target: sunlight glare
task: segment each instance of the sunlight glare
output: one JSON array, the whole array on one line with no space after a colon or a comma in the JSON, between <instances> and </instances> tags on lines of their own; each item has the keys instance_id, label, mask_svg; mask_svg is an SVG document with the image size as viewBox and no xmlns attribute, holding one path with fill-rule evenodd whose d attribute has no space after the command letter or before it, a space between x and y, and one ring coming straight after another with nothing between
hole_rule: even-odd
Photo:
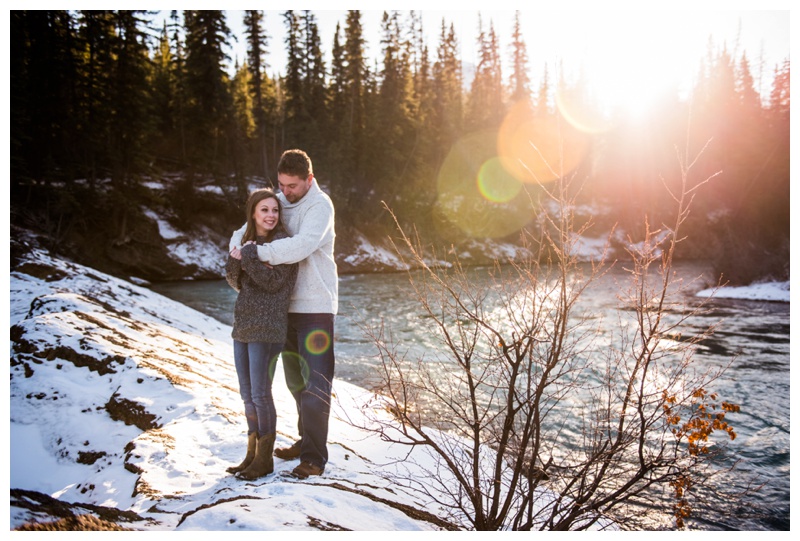
<instances>
[{"instance_id":1,"label":"sunlight glare","mask_svg":"<svg viewBox=\"0 0 800 541\"><path fill-rule=\"evenodd\" d=\"M582 86L582 96L558 94L557 98L560 110L577 128L592 133L607 131L621 118L644 119L664 96L684 90L680 82L688 83L697 72L699 55L696 42L691 42L681 29L693 28L703 16L656 11L637 13L637 17L627 17L620 11L595 12L590 19L572 20L572 41L560 44L566 52L581 58L577 70L566 74L568 86Z\"/></svg>"}]
</instances>

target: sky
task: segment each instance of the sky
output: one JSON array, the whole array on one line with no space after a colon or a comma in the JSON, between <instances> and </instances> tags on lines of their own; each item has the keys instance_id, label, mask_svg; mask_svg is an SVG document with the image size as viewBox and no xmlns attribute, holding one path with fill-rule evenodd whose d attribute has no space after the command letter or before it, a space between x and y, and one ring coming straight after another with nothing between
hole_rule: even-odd
<instances>
[{"instance_id":1,"label":"sky","mask_svg":"<svg viewBox=\"0 0 800 541\"><path fill-rule=\"evenodd\" d=\"M716 44L726 43L733 48L745 49L752 65L763 57L765 69L771 75L773 67L789 57L790 13L787 2L707 2L714 10L697 9L697 2L647 2L648 8L639 7L642 3L614 0L604 2L602 11L590 6L597 4L573 1L559 2L559 9L523 9L519 14L529 57L529 66L533 78L537 78L547 64L551 70L557 61L562 60L566 69L576 69L581 65L611 65L625 67L641 65L641 60L651 56L664 59L673 72L694 75L697 61L706 51L710 36ZM468 63L477 63L476 39L479 15L485 28L492 24L500 38L502 56L507 60L514 15L514 2L492 2L493 9L487 10L484 4L474 9L438 9L445 4L434 0L426 3L421 11L429 48L434 54L442 21L453 24L460 42L462 59ZM280 9L266 11L266 28L270 38L268 60L272 69L282 73L286 61L283 50L284 28ZM414 6L404 8L395 4L376 9L374 3L362 12L362 21L367 42L367 55L380 58L380 22L384 10L396 9L405 13ZM337 23L345 27L345 10L316 9L312 8L317 17L324 53L329 56ZM228 24L236 36L242 33L242 12L229 11ZM246 43L242 40L235 44L233 54L244 60ZM468 8L469 2L459 4Z\"/></svg>"}]
</instances>

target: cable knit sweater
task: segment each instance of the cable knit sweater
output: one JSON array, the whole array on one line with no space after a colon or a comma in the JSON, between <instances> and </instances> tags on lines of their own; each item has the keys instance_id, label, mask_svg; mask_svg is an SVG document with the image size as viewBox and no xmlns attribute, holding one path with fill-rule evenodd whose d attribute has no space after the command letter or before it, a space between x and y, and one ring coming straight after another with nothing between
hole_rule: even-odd
<instances>
[{"instance_id":1,"label":"cable knit sweater","mask_svg":"<svg viewBox=\"0 0 800 541\"><path fill-rule=\"evenodd\" d=\"M329 313L336 314L338 309L338 277L337 268L334 258L334 208L329 196L322 191L314 179L311 187L304 197L295 203L289 203L281 192L277 194L282 206L282 221L291 237L271 242L258 247L259 259L274 265L299 262L298 278L292 295L289 309L289 313ZM230 249L240 245L245 230L245 226L233 233L230 243Z\"/></svg>"},{"instance_id":2,"label":"cable knit sweater","mask_svg":"<svg viewBox=\"0 0 800 541\"><path fill-rule=\"evenodd\" d=\"M254 342L283 343L286 337L288 322L288 312L290 297L293 290L298 272L298 264L275 265L270 269L258 259L257 246L250 244L241 249L241 261L229 256L226 266L226 278L229 285L239 292L235 305L232 336L234 340L247 343ZM286 233L277 233L274 240L287 237ZM257 244L264 242L266 238L258 237Z\"/></svg>"}]
</instances>

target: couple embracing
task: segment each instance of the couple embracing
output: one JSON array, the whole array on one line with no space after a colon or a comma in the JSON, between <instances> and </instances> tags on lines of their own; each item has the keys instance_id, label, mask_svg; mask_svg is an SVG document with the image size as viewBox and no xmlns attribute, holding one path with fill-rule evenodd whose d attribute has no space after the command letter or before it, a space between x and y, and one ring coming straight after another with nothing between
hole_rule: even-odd
<instances>
[{"instance_id":1,"label":"couple embracing","mask_svg":"<svg viewBox=\"0 0 800 541\"><path fill-rule=\"evenodd\" d=\"M247 451L242 463L227 469L241 479L252 480L273 472L273 454L283 459L301 459L290 475L301 479L322 474L328 459L327 438L332 382L334 374L334 319L338 306L338 278L334 255L334 209L330 198L321 190L314 177L311 159L302 150L288 150L281 156L278 166L279 193L266 189L255 190L246 201L246 224L232 235L226 270L227 282L238 291L233 323L234 358L247 424ZM299 439L288 448L275 448L277 414L270 389L279 355L283 362L285 381L297 405Z\"/></svg>"}]
</instances>

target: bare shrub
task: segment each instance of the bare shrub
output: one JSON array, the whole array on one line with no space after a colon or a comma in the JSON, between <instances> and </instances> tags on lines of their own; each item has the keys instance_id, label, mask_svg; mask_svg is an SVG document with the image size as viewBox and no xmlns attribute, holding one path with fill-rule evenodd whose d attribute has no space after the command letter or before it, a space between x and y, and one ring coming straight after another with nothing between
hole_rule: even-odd
<instances>
[{"instance_id":1,"label":"bare shrub","mask_svg":"<svg viewBox=\"0 0 800 541\"><path fill-rule=\"evenodd\" d=\"M620 307L612 314L590 314L579 302L607 268L606 263L581 263L575 244L591 223L574 228L575 190L566 178L542 189L542 200L532 202L540 227L524 239L530 255L523 261L496 262L484 287L456 260L449 266L428 264L438 259L399 227L398 255L408 254L409 278L411 288L440 347L421 355L400 347L382 323L362 325L379 351L382 382L379 391L395 419L373 418L367 427L389 442L425 448L433 461L417 465L424 475L392 473L392 482L422 491L454 521L474 530L565 530L613 527L641 528L654 507L664 510L678 528L691 513L694 493L714 475L713 455L725 445L709 446L717 433L731 439L736 435L724 417L738 408L721 400L709 389L725 369L702 370L693 361L694 347L714 331L713 326L689 337L681 334L688 321L703 313L705 304L688 305L680 299L689 285L676 278L672 260L695 193L708 179L690 184L691 164L680 159L681 190L670 194L677 206L673 224L646 229L644 242L629 248L630 259L622 262L631 279L619 288ZM613 334L600 332L613 319Z\"/></svg>"}]
</instances>

